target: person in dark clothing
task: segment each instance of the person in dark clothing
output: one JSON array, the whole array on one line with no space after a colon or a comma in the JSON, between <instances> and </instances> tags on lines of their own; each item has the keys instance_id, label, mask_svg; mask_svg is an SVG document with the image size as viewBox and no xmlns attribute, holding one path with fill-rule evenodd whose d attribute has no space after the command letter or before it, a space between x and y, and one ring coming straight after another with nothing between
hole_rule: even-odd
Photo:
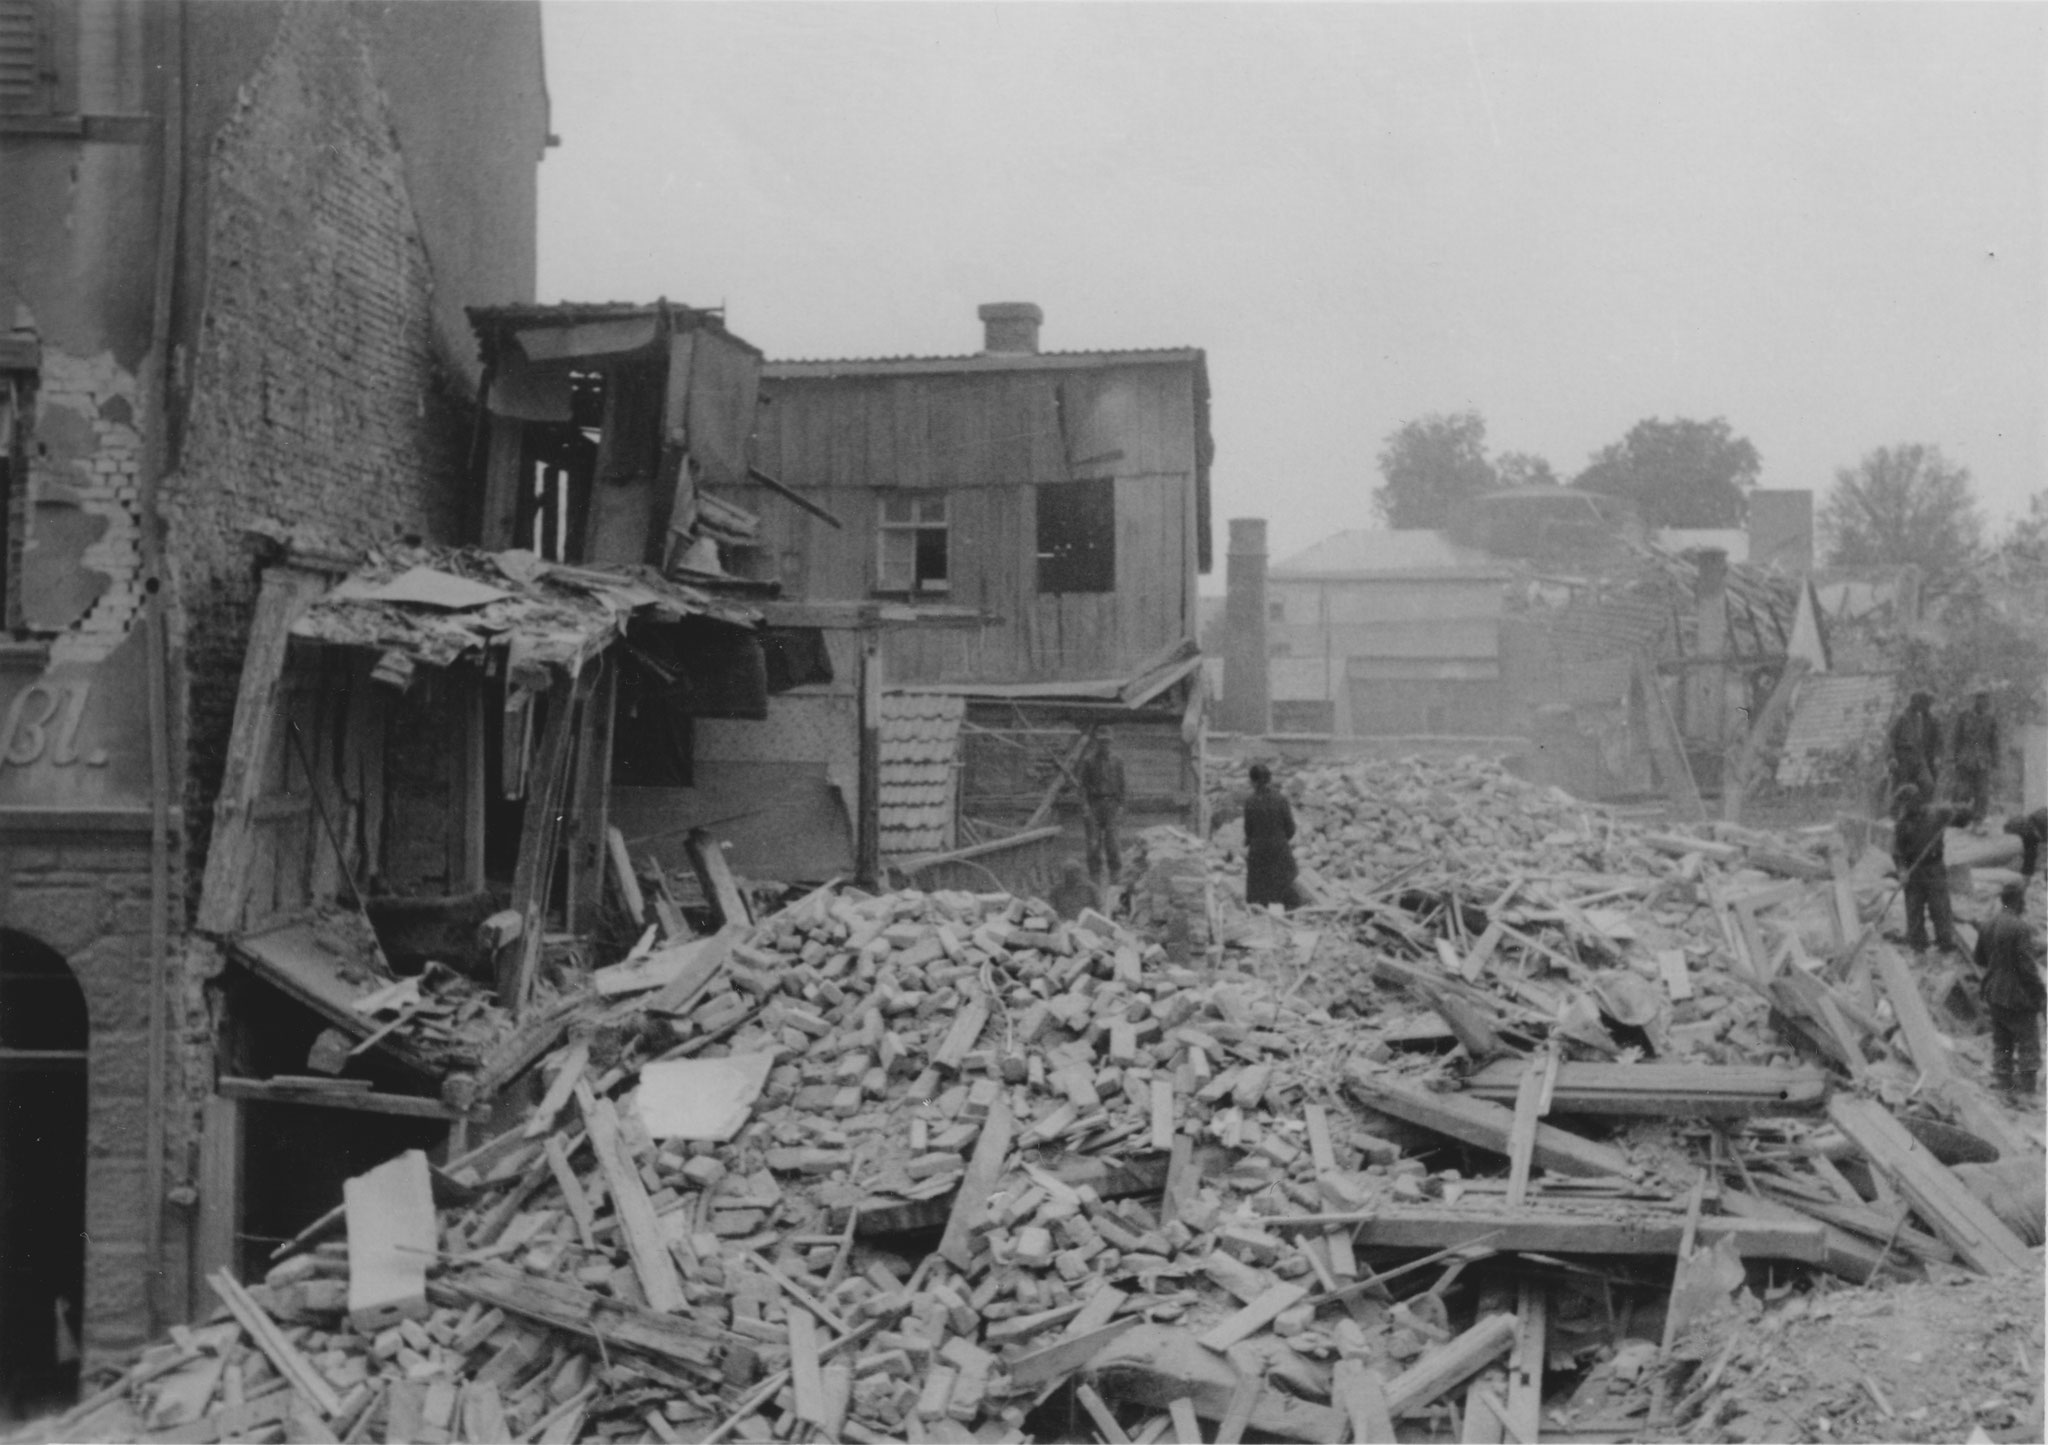
<instances>
[{"instance_id":1,"label":"person in dark clothing","mask_svg":"<svg viewBox=\"0 0 2048 1445\"><path fill-rule=\"evenodd\" d=\"M2019 837L2022 847L2021 873L2029 881L2034 877L2041 862L2044 843L2048 843L2048 806L2025 815L2008 818L2002 831Z\"/></svg>"},{"instance_id":2,"label":"person in dark clothing","mask_svg":"<svg viewBox=\"0 0 2048 1445\"><path fill-rule=\"evenodd\" d=\"M1908 946L1919 952L1927 947L1926 921L1931 913L1938 946L1944 950L1961 952L1954 930L1945 859L1945 829L1967 820L1967 810L1945 806L1927 807L1924 794L1909 784L1899 789L1896 798L1898 815L1894 825L1893 858L1904 887Z\"/></svg>"},{"instance_id":3,"label":"person in dark clothing","mask_svg":"<svg viewBox=\"0 0 2048 1445\"><path fill-rule=\"evenodd\" d=\"M1271 771L1263 764L1253 764L1248 772L1254 789L1244 804L1243 821L1247 855L1246 902L1254 907L1277 903L1290 909L1300 901L1296 883L1298 871L1290 843L1296 831L1292 810L1285 796L1272 783Z\"/></svg>"},{"instance_id":4,"label":"person in dark clothing","mask_svg":"<svg viewBox=\"0 0 2048 1445\"><path fill-rule=\"evenodd\" d=\"M1990 1017L1995 1085L2012 1102L2016 1094L2030 1102L2036 1089L2041 1062L2041 1014L2048 1005L2048 986L2044 986L2039 967L2042 949L2024 915L2025 885L2009 884L2001 892L2001 909L1979 929L1974 959L1982 970L1981 995Z\"/></svg>"},{"instance_id":5,"label":"person in dark clothing","mask_svg":"<svg viewBox=\"0 0 2048 1445\"><path fill-rule=\"evenodd\" d=\"M1933 695L1925 690L1913 693L1908 706L1893 723L1889 732L1889 760L1891 783L1894 790L1911 785L1918 789L1924 802L1934 799L1941 741L1939 726L1932 714Z\"/></svg>"},{"instance_id":6,"label":"person in dark clothing","mask_svg":"<svg viewBox=\"0 0 2048 1445\"><path fill-rule=\"evenodd\" d=\"M1958 714L1952 727L1951 752L1955 774L1954 799L1971 807L1974 823L1981 823L1988 811L1990 790L1999 754L1999 723L1992 710L1989 691L1979 690L1973 694L1972 707Z\"/></svg>"},{"instance_id":7,"label":"person in dark clothing","mask_svg":"<svg viewBox=\"0 0 2048 1445\"><path fill-rule=\"evenodd\" d=\"M1091 877L1102 878L1105 861L1108 869L1108 879L1112 884L1121 876L1122 862L1118 830L1126 794L1124 766L1111 750L1112 736L1108 728L1097 728L1079 767L1078 780L1083 797L1088 867Z\"/></svg>"}]
</instances>

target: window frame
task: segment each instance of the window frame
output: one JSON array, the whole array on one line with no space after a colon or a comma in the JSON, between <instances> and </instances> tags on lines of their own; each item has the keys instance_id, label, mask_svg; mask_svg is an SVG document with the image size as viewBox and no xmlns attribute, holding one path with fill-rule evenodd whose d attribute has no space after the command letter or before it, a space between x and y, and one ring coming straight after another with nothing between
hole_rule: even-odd
<instances>
[{"instance_id":1,"label":"window frame","mask_svg":"<svg viewBox=\"0 0 2048 1445\"><path fill-rule=\"evenodd\" d=\"M1035 529L1036 591L1040 595L1111 595L1117 591L1117 532L1116 479L1112 476L1044 482L1037 484ZM1098 534L1082 537L1078 529L1092 521L1101 527ZM1049 525L1056 534L1048 537Z\"/></svg>"},{"instance_id":2,"label":"window frame","mask_svg":"<svg viewBox=\"0 0 2048 1445\"><path fill-rule=\"evenodd\" d=\"M877 595L913 598L950 596L952 591L951 498L944 490L895 488L876 491L872 592ZM892 559L890 555L891 540L910 536L908 559ZM939 571L929 574L923 569L930 559L927 546L939 548ZM892 506L902 505L908 515L891 517ZM902 572L907 560L907 576Z\"/></svg>"}]
</instances>

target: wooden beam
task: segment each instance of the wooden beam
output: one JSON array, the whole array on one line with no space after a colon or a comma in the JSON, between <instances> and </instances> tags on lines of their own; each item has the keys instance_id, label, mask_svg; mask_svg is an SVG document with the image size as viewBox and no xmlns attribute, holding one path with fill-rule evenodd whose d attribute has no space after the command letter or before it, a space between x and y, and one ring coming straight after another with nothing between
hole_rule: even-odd
<instances>
[{"instance_id":1,"label":"wooden beam","mask_svg":"<svg viewBox=\"0 0 2048 1445\"><path fill-rule=\"evenodd\" d=\"M1525 1203L1529 1186L1536 1132L1540 1121L1540 1106L1544 1090L1545 1056L1534 1056L1525 1062L1519 1083L1508 1146L1510 1173L1506 1202L1510 1208L1518 1208Z\"/></svg>"},{"instance_id":2,"label":"wooden beam","mask_svg":"<svg viewBox=\"0 0 2048 1445\"><path fill-rule=\"evenodd\" d=\"M961 1270L967 1269L973 1256L975 1228L985 1213L989 1198L1002 1175L1011 1144L1012 1119L1006 1102L999 1098L984 1121L973 1155L954 1200L953 1208L938 1248L938 1254Z\"/></svg>"},{"instance_id":3,"label":"wooden beam","mask_svg":"<svg viewBox=\"0 0 2048 1445\"><path fill-rule=\"evenodd\" d=\"M254 1344L268 1357L281 1376L327 1417L340 1413L341 1398L321 1372L305 1357L232 1275L223 1269L208 1278L211 1285Z\"/></svg>"},{"instance_id":4,"label":"wooden beam","mask_svg":"<svg viewBox=\"0 0 2048 1445\"><path fill-rule=\"evenodd\" d=\"M1986 1274L2037 1268L2024 1243L1877 1102L1838 1094L1829 1104L1829 1117L1893 1183L1938 1235L1974 1267Z\"/></svg>"},{"instance_id":5,"label":"wooden beam","mask_svg":"<svg viewBox=\"0 0 2048 1445\"><path fill-rule=\"evenodd\" d=\"M449 1121L464 1117L440 1099L387 1093L371 1089L324 1089L310 1080L303 1082L280 1079L261 1080L229 1076L218 1079L215 1092L224 1099L268 1103L284 1103L408 1117Z\"/></svg>"},{"instance_id":6,"label":"wooden beam","mask_svg":"<svg viewBox=\"0 0 2048 1445\"><path fill-rule=\"evenodd\" d=\"M1496 1359L1508 1353L1519 1331L1515 1315L1499 1313L1484 1317L1459 1336L1429 1352L1387 1384L1387 1408L1395 1418L1415 1412Z\"/></svg>"},{"instance_id":7,"label":"wooden beam","mask_svg":"<svg viewBox=\"0 0 2048 1445\"><path fill-rule=\"evenodd\" d=\"M1908 966L1898 950L1879 940L1869 946L1869 952L1880 981L1891 1003L1908 1051L1915 1065L1929 1080L1938 1081L1949 1077L1952 1068L1948 1043L1936 1025Z\"/></svg>"},{"instance_id":8,"label":"wooden beam","mask_svg":"<svg viewBox=\"0 0 2048 1445\"><path fill-rule=\"evenodd\" d=\"M616 1112L611 1100L596 1098L587 1082L579 1082L574 1091L588 1130L592 1148L600 1164L635 1272L651 1309L663 1313L683 1310L688 1303L663 1233L635 1163L625 1149Z\"/></svg>"},{"instance_id":9,"label":"wooden beam","mask_svg":"<svg viewBox=\"0 0 2048 1445\"><path fill-rule=\"evenodd\" d=\"M1508 1434L1525 1445L1536 1445L1540 1435L1542 1395L1547 1355L1547 1291L1541 1283L1525 1277L1518 1282L1517 1334L1508 1361L1509 1382L1504 1423Z\"/></svg>"},{"instance_id":10,"label":"wooden beam","mask_svg":"<svg viewBox=\"0 0 2048 1445\"><path fill-rule=\"evenodd\" d=\"M856 829L856 878L862 886L874 887L881 879L880 817L881 719L884 671L879 632L865 627L860 634L858 723L859 727L858 791Z\"/></svg>"},{"instance_id":11,"label":"wooden beam","mask_svg":"<svg viewBox=\"0 0 2048 1445\"><path fill-rule=\"evenodd\" d=\"M645 923L646 905L623 834L617 826L607 826L606 835L607 854L621 901L631 920L637 926Z\"/></svg>"},{"instance_id":12,"label":"wooden beam","mask_svg":"<svg viewBox=\"0 0 2048 1445\"><path fill-rule=\"evenodd\" d=\"M513 901L522 913L522 932L510 954L510 967L499 981L500 1002L517 1016L523 1014L541 959L563 805L576 733L576 712L588 693L587 673L574 672L558 676L549 693L549 710L540 747L542 774L537 787L529 787L513 887Z\"/></svg>"},{"instance_id":13,"label":"wooden beam","mask_svg":"<svg viewBox=\"0 0 2048 1445\"><path fill-rule=\"evenodd\" d=\"M702 828L692 828L686 838L686 851L707 897L713 901L719 912L722 928L743 928L752 923L751 912L732 875L718 840Z\"/></svg>"},{"instance_id":14,"label":"wooden beam","mask_svg":"<svg viewBox=\"0 0 2048 1445\"><path fill-rule=\"evenodd\" d=\"M1375 1074L1357 1062L1347 1067L1346 1082L1352 1093L1367 1106L1460 1141L1503 1154L1507 1152L1514 1122L1513 1113L1497 1105L1468 1096L1435 1094L1386 1075ZM1582 1177L1632 1177L1633 1167L1621 1151L1551 1126L1538 1124L1532 1151L1534 1161L1551 1172Z\"/></svg>"},{"instance_id":15,"label":"wooden beam","mask_svg":"<svg viewBox=\"0 0 2048 1445\"><path fill-rule=\"evenodd\" d=\"M1872 1243L1847 1230L1823 1223L1823 1250L1819 1265L1831 1273L1857 1284L1865 1283L1878 1268L1885 1251L1882 1245ZM1725 1188L1721 1196L1721 1207L1730 1214L1744 1219L1798 1222L1807 1217L1796 1206L1761 1196Z\"/></svg>"},{"instance_id":16,"label":"wooden beam","mask_svg":"<svg viewBox=\"0 0 2048 1445\"><path fill-rule=\"evenodd\" d=\"M1349 1218L1356 1226L1355 1242L1361 1247L1437 1249L1481 1244L1496 1251L1583 1255L1603 1254L1674 1257L1685 1233L1683 1217L1674 1214L1577 1212L1563 1208L1460 1206L1387 1205ZM1699 1222L1698 1236L1709 1242L1723 1236L1732 1237L1745 1258L1775 1258L1817 1263L1823 1250L1822 1229L1817 1223L1799 1224L1706 1217ZM1317 1227L1345 1216L1317 1217Z\"/></svg>"},{"instance_id":17,"label":"wooden beam","mask_svg":"<svg viewBox=\"0 0 2048 1445\"><path fill-rule=\"evenodd\" d=\"M595 929L604 890L609 828L608 810L619 665L615 656L601 656L593 662L594 678L584 707L577 743L573 783L563 822L567 867L564 930L571 933L589 933Z\"/></svg>"},{"instance_id":18,"label":"wooden beam","mask_svg":"<svg viewBox=\"0 0 2048 1445\"><path fill-rule=\"evenodd\" d=\"M244 653L235 711L214 809L214 818L196 920L199 930L224 935L240 932L247 926L246 909L257 841L251 813L268 775L270 754L281 734L281 695L291 627L329 585L328 577L282 564L265 570Z\"/></svg>"},{"instance_id":19,"label":"wooden beam","mask_svg":"<svg viewBox=\"0 0 2048 1445\"><path fill-rule=\"evenodd\" d=\"M212 1093L203 1102L200 1149L199 1212L194 1244L193 1274L202 1281L223 1268L238 1277L241 1194L242 1114L238 1101Z\"/></svg>"}]
</instances>

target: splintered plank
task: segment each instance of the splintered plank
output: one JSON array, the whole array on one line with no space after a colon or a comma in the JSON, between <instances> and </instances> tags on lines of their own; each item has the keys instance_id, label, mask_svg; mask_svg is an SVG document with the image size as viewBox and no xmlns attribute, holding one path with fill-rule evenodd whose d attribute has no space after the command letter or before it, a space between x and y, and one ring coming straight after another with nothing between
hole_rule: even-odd
<instances>
[{"instance_id":1,"label":"splintered plank","mask_svg":"<svg viewBox=\"0 0 2048 1445\"><path fill-rule=\"evenodd\" d=\"M967 1268L973 1255L974 1231L986 1213L988 1200L1000 1178L1009 1152L1013 1125L1007 1102L999 1098L982 1126L971 1161L959 1188L937 1253L963 1271Z\"/></svg>"},{"instance_id":2,"label":"splintered plank","mask_svg":"<svg viewBox=\"0 0 2048 1445\"><path fill-rule=\"evenodd\" d=\"M208 1278L211 1285L248 1336L277 1369L279 1374L329 1418L341 1412L341 1398L331 1385L227 1270L223 1269Z\"/></svg>"},{"instance_id":3,"label":"splintered plank","mask_svg":"<svg viewBox=\"0 0 2048 1445\"><path fill-rule=\"evenodd\" d=\"M1111 1445L1130 1445L1131 1436L1121 1427L1114 1414L1096 1391L1090 1386L1083 1384L1075 1389L1075 1398L1089 1416L1103 1440Z\"/></svg>"},{"instance_id":4,"label":"splintered plank","mask_svg":"<svg viewBox=\"0 0 2048 1445\"><path fill-rule=\"evenodd\" d=\"M530 1140L550 1134L556 1117L569 1100L587 1065L589 1053L589 1040L580 1039L571 1045L540 1104L524 1128L523 1137Z\"/></svg>"},{"instance_id":5,"label":"splintered plank","mask_svg":"<svg viewBox=\"0 0 2048 1445\"><path fill-rule=\"evenodd\" d=\"M1829 1104L1829 1118L1886 1175L1939 1236L1976 1269L1988 1274L2036 1267L2025 1244L1877 1102L1838 1094Z\"/></svg>"},{"instance_id":6,"label":"splintered plank","mask_svg":"<svg viewBox=\"0 0 2048 1445\"><path fill-rule=\"evenodd\" d=\"M1389 1077L1374 1074L1355 1062L1347 1069L1346 1081L1353 1095L1370 1107L1469 1144L1503 1154L1508 1151L1515 1116L1506 1108L1469 1096L1436 1094ZM1538 1124L1532 1150L1533 1160L1550 1172L1581 1177L1631 1177L1634 1171L1626 1156L1617 1150L1549 1125Z\"/></svg>"},{"instance_id":7,"label":"splintered plank","mask_svg":"<svg viewBox=\"0 0 2048 1445\"><path fill-rule=\"evenodd\" d=\"M1271 1286L1256 1298L1200 1336L1200 1344L1219 1353L1240 1342L1268 1325L1283 1312L1305 1298L1308 1292L1303 1286L1282 1282Z\"/></svg>"},{"instance_id":8,"label":"splintered plank","mask_svg":"<svg viewBox=\"0 0 2048 1445\"><path fill-rule=\"evenodd\" d=\"M660 1225L641 1178L622 1141L616 1109L609 1099L597 1099L587 1083L578 1083L574 1093L586 1122L589 1138L604 1176L635 1273L652 1310L665 1313L682 1310L688 1302Z\"/></svg>"},{"instance_id":9,"label":"splintered plank","mask_svg":"<svg viewBox=\"0 0 2048 1445\"><path fill-rule=\"evenodd\" d=\"M1518 1208L1526 1201L1545 1080L1545 1059L1539 1055L1526 1062L1519 1085L1508 1148L1510 1175L1506 1201L1509 1208Z\"/></svg>"},{"instance_id":10,"label":"splintered plank","mask_svg":"<svg viewBox=\"0 0 2048 1445\"><path fill-rule=\"evenodd\" d=\"M587 1195L569 1160L567 1147L559 1136L550 1136L544 1143L546 1161L564 1198L585 1247L594 1249L594 1214Z\"/></svg>"},{"instance_id":11,"label":"splintered plank","mask_svg":"<svg viewBox=\"0 0 2048 1445\"><path fill-rule=\"evenodd\" d=\"M716 904L723 926L744 927L752 922L751 914L727 864L721 844L703 828L691 829L686 839L686 852L699 877L705 892Z\"/></svg>"},{"instance_id":12,"label":"splintered plank","mask_svg":"<svg viewBox=\"0 0 2048 1445\"><path fill-rule=\"evenodd\" d=\"M1206 1445L1193 1401L1184 1395L1170 1401L1168 1408L1174 1440L1180 1445Z\"/></svg>"},{"instance_id":13,"label":"splintered plank","mask_svg":"<svg viewBox=\"0 0 2048 1445\"><path fill-rule=\"evenodd\" d=\"M787 1330L791 1359L790 1367L794 1397L794 1406L797 1417L808 1424L821 1427L827 1423L828 1409L819 1357L815 1322L805 1310L797 1309L788 1311Z\"/></svg>"},{"instance_id":14,"label":"splintered plank","mask_svg":"<svg viewBox=\"0 0 2048 1445\"><path fill-rule=\"evenodd\" d=\"M1467 1207L1463 1202L1456 1206L1424 1205L1379 1206L1361 1213L1267 1217L1267 1228L1326 1227L1337 1223L1356 1228L1356 1242L1360 1247L1444 1249L1481 1245L1500 1251L1584 1255L1675 1256L1684 1233L1682 1216L1652 1213L1614 1214L1557 1207L1510 1209L1500 1205ZM1715 1217L1700 1220L1698 1235L1705 1243L1729 1236L1745 1259L1778 1258L1818 1264L1824 1248L1820 1224Z\"/></svg>"},{"instance_id":15,"label":"splintered plank","mask_svg":"<svg viewBox=\"0 0 2048 1445\"><path fill-rule=\"evenodd\" d=\"M1908 966L1900 952L1881 942L1872 945L1871 955L1915 1066L1931 1080L1943 1080L1951 1071L1950 1055L1946 1040L1936 1025Z\"/></svg>"},{"instance_id":16,"label":"splintered plank","mask_svg":"<svg viewBox=\"0 0 2048 1445\"><path fill-rule=\"evenodd\" d=\"M1396 1417L1418 1410L1509 1351L1519 1330L1514 1314L1498 1313L1483 1317L1467 1331L1419 1358L1413 1365L1390 1381L1386 1389L1388 1414Z\"/></svg>"},{"instance_id":17,"label":"splintered plank","mask_svg":"<svg viewBox=\"0 0 2048 1445\"><path fill-rule=\"evenodd\" d=\"M1386 1396L1386 1382L1380 1371L1355 1358L1343 1358L1335 1364L1332 1380L1332 1401L1344 1411L1350 1423L1352 1445L1394 1445L1397 1439Z\"/></svg>"},{"instance_id":18,"label":"splintered plank","mask_svg":"<svg viewBox=\"0 0 2048 1445\"><path fill-rule=\"evenodd\" d=\"M422 1150L408 1150L362 1175L344 1181L349 1269L348 1305L350 1321L361 1333L375 1333L406 1319L423 1318L429 1311L425 1275L439 1242L427 1160Z\"/></svg>"},{"instance_id":19,"label":"splintered plank","mask_svg":"<svg viewBox=\"0 0 2048 1445\"><path fill-rule=\"evenodd\" d=\"M1020 1391L1054 1383L1086 1365L1114 1340L1141 1323L1142 1316L1132 1315L1084 1333L1062 1338L1043 1348L1020 1355L1009 1361L1007 1369L1013 1383Z\"/></svg>"},{"instance_id":20,"label":"splintered plank","mask_svg":"<svg viewBox=\"0 0 2048 1445\"><path fill-rule=\"evenodd\" d=\"M1504 1423L1509 1437L1533 1445L1538 1440L1547 1345L1547 1292L1541 1284L1524 1278L1518 1285L1518 1331L1508 1361L1509 1382Z\"/></svg>"}]
</instances>

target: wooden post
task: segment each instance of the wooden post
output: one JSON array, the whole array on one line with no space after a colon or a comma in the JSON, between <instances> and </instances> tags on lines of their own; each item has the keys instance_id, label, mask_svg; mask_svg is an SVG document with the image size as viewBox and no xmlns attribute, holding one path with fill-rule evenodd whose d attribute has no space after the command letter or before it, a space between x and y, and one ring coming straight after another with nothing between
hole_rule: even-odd
<instances>
[{"instance_id":1,"label":"wooden post","mask_svg":"<svg viewBox=\"0 0 2048 1445\"><path fill-rule=\"evenodd\" d=\"M199 1179L198 1222L194 1240L193 1273L201 1282L223 1268L239 1278L242 1272L238 1255L240 1219L240 1175L242 1148L242 1116L240 1103L211 1093L203 1102Z\"/></svg>"},{"instance_id":2,"label":"wooden post","mask_svg":"<svg viewBox=\"0 0 2048 1445\"><path fill-rule=\"evenodd\" d=\"M878 628L868 624L860 632L861 650L859 722L860 728L856 876L863 887L875 887L881 876L879 811L881 746L880 735L883 681L883 665Z\"/></svg>"},{"instance_id":3,"label":"wooden post","mask_svg":"<svg viewBox=\"0 0 2048 1445\"><path fill-rule=\"evenodd\" d=\"M522 1015L538 968L543 945L549 896L560 833L559 821L571 763L577 706L588 697L589 674L570 670L558 676L549 696L549 713L540 750L543 772L536 786L529 789L513 893L514 904L522 910L522 932L511 955L511 966L499 981L500 1002L518 1016Z\"/></svg>"},{"instance_id":4,"label":"wooden post","mask_svg":"<svg viewBox=\"0 0 2048 1445\"><path fill-rule=\"evenodd\" d=\"M619 664L612 658L600 658L595 665L601 668L583 711L573 790L564 824L567 830L568 880L565 905L567 932L588 932L594 927L603 895L608 828L608 797Z\"/></svg>"}]
</instances>

